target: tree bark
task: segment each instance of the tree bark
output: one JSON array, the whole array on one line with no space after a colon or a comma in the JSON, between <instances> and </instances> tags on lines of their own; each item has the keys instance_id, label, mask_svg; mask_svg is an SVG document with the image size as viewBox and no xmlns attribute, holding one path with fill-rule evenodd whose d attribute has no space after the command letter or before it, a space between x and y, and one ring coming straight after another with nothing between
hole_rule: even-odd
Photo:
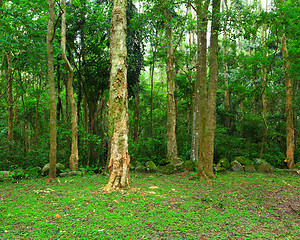
<instances>
[{"instance_id":1,"label":"tree bark","mask_svg":"<svg viewBox=\"0 0 300 240\"><path fill-rule=\"evenodd\" d=\"M295 138L293 122L293 117L292 96L292 83L290 75L290 64L288 58L288 53L286 43L286 39L285 34L282 34L281 39L282 49L284 61L285 74L286 86L286 142L287 146L286 153L286 157L285 162L287 162L287 168L292 169L294 165L294 151L295 147L294 138Z\"/></svg>"},{"instance_id":2,"label":"tree bark","mask_svg":"<svg viewBox=\"0 0 300 240\"><path fill-rule=\"evenodd\" d=\"M176 162L177 154L176 128L176 112L175 93L174 70L174 53L172 41L172 23L171 14L168 9L164 9L164 16L166 20L166 26L167 48L167 64L166 68L167 74L167 103L168 107L167 112L167 159L172 163Z\"/></svg>"},{"instance_id":3,"label":"tree bark","mask_svg":"<svg viewBox=\"0 0 300 240\"><path fill-rule=\"evenodd\" d=\"M134 118L134 142L137 143L138 143L139 129L139 104L140 100L139 91L138 89L137 92L136 91L134 99L135 101Z\"/></svg>"},{"instance_id":4,"label":"tree bark","mask_svg":"<svg viewBox=\"0 0 300 240\"><path fill-rule=\"evenodd\" d=\"M207 78L207 29L207 13L209 2L209 0L196 0L197 16L197 50L197 66L196 83L195 87L196 89L195 104L198 104L198 113L199 115L197 124L198 126L199 141L198 164L198 175L199 179L207 178L209 177L206 172L206 168L205 159L207 159L206 153L207 145L206 147L207 142L205 140L205 134L207 123Z\"/></svg>"},{"instance_id":5,"label":"tree bark","mask_svg":"<svg viewBox=\"0 0 300 240\"><path fill-rule=\"evenodd\" d=\"M207 151L205 162L205 167L204 167L206 175L210 178L214 178L215 176L213 172L214 147L214 143L216 124L216 98L218 78L218 55L219 49L218 40L219 22L220 4L220 0L212 0L212 19L210 44L209 67L209 81L208 100L207 98L208 103L207 114L208 116L207 129L205 132L207 135L206 139L207 143L207 148L206 153Z\"/></svg>"},{"instance_id":6,"label":"tree bark","mask_svg":"<svg viewBox=\"0 0 300 240\"><path fill-rule=\"evenodd\" d=\"M223 61L224 69L224 76L225 86L224 101L226 113L225 120L225 126L229 131L230 125L230 100L229 87L228 72L228 68L227 61L225 60ZM227 54L227 29L226 31L227 22L228 21L224 20L224 24L223 41L224 45L223 46L223 58L226 58ZM228 10L227 4L227 0L224 0L222 4L223 8L223 12L225 9Z\"/></svg>"},{"instance_id":7,"label":"tree bark","mask_svg":"<svg viewBox=\"0 0 300 240\"><path fill-rule=\"evenodd\" d=\"M261 149L260 154L260 158L263 158L263 154L265 153L265 147L267 143L268 130L267 117L267 101L265 92L267 85L267 71L266 66L262 66L261 72L262 70L261 85L262 89L261 90L261 94L262 114L262 118L264 125L264 136L263 134ZM265 57L266 57L266 53L265 49L267 34L267 25L265 24L264 23L261 29L261 35L263 52ZM261 2L260 9L262 12L262 4ZM266 0L266 8L268 2Z\"/></svg>"},{"instance_id":8,"label":"tree bark","mask_svg":"<svg viewBox=\"0 0 300 240\"><path fill-rule=\"evenodd\" d=\"M10 52L6 52L7 63L8 65L6 81L7 97L7 112L8 130L8 140L12 141L14 140L13 123L13 103L12 84L13 79L12 64L12 59L11 54Z\"/></svg>"},{"instance_id":9,"label":"tree bark","mask_svg":"<svg viewBox=\"0 0 300 240\"><path fill-rule=\"evenodd\" d=\"M70 102L71 114L71 121L72 137L71 154L69 160L69 164L71 171L77 170L78 168L78 163L79 159L78 154L78 119L76 102L75 102L73 90L73 75L74 71L66 55L66 4L66 0L62 0L62 2L61 6L63 11L62 16L62 29L61 38L62 58L64 61L64 66L65 68L68 72L68 79L67 83L69 102Z\"/></svg>"},{"instance_id":10,"label":"tree bark","mask_svg":"<svg viewBox=\"0 0 300 240\"><path fill-rule=\"evenodd\" d=\"M128 103L127 80L127 58L126 37L127 21L126 16L127 0L114 0L112 13L110 43L110 58L111 62L110 83L109 106L109 118L110 126L109 124L110 141L110 159L108 168L110 172L110 177L108 183L104 189L105 192L129 186L129 180L130 158L128 151Z\"/></svg>"},{"instance_id":11,"label":"tree bark","mask_svg":"<svg viewBox=\"0 0 300 240\"><path fill-rule=\"evenodd\" d=\"M49 8L49 17L47 31L47 56L48 70L48 74L50 94L50 165L49 174L47 182L49 183L56 180L56 153L57 149L56 128L56 100L55 87L54 74L53 53L53 49L54 27L54 20L55 16L54 9L54 0L48 0Z\"/></svg>"}]
</instances>

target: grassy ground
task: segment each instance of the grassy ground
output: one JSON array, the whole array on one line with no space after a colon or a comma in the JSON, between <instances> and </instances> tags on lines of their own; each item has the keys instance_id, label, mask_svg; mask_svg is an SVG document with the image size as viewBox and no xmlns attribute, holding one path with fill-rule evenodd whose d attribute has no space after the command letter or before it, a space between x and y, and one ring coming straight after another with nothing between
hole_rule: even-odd
<instances>
[{"instance_id":1,"label":"grassy ground","mask_svg":"<svg viewBox=\"0 0 300 240\"><path fill-rule=\"evenodd\" d=\"M21 180L17 182L0 182L0 239L173 239L300 239L300 196L299 191L300 175L290 175L247 173L235 173L231 172L220 176L215 180L207 182L194 180L189 180L190 173L183 173L169 176L154 174L131 174L131 189L121 192L102 194L101 190L108 181L107 177L99 175L89 175L82 177L59 178L61 183L45 184L46 179Z\"/></svg>"}]
</instances>

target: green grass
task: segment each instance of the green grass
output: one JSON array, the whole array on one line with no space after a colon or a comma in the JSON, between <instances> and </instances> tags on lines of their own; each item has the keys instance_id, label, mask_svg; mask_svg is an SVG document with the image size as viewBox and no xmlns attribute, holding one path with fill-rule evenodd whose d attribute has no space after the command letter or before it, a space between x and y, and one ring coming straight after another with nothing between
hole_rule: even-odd
<instances>
[{"instance_id":1,"label":"green grass","mask_svg":"<svg viewBox=\"0 0 300 240\"><path fill-rule=\"evenodd\" d=\"M299 188L300 178L296 175L264 174L255 173L251 174L237 173L230 172L224 175L219 175L216 180L208 181L189 180L189 173L185 173L167 176L155 174L131 174L131 189L125 191L102 194L101 190L108 181L108 177L97 175L89 175L82 177L60 178L60 183L46 184L45 178L0 183L0 239L173 239L300 239L300 220L299 216L300 204Z\"/></svg>"}]
</instances>

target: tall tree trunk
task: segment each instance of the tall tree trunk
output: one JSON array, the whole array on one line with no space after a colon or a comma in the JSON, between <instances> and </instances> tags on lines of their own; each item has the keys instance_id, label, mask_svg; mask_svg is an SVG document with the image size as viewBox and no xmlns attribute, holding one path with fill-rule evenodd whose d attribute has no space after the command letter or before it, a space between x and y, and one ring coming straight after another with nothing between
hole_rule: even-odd
<instances>
[{"instance_id":1,"label":"tall tree trunk","mask_svg":"<svg viewBox=\"0 0 300 240\"><path fill-rule=\"evenodd\" d=\"M197 55L197 64L196 85L196 89L195 104L198 104L198 115L199 113L198 121L199 141L198 164L198 173L199 179L206 178L210 177L207 175L206 168L205 159L207 159L206 152L207 147L206 144L205 134L207 122L207 51L207 13L209 2L209 0L196 0L197 16L197 37L198 35L197 46L198 50Z\"/></svg>"},{"instance_id":2,"label":"tall tree trunk","mask_svg":"<svg viewBox=\"0 0 300 240\"><path fill-rule=\"evenodd\" d=\"M229 88L228 71L228 67L226 58L227 56L227 29L226 31L227 22L225 18L224 23L223 42L224 43L223 48L223 58L225 59L223 63L224 67L224 77L225 85L224 102L226 111L225 122L225 126L229 131L230 125L230 99ZM228 10L227 4L227 0L225 0L222 2L223 12L225 9Z\"/></svg>"},{"instance_id":3,"label":"tall tree trunk","mask_svg":"<svg viewBox=\"0 0 300 240\"><path fill-rule=\"evenodd\" d=\"M288 54L285 34L282 34L281 39L282 49L284 61L285 74L286 86L286 138L286 142L287 146L286 153L286 158L285 162L287 162L287 168L292 169L294 165L294 151L295 147L294 138L295 138L294 134L293 117L292 96L292 83L290 75L290 64L288 58Z\"/></svg>"},{"instance_id":4,"label":"tall tree trunk","mask_svg":"<svg viewBox=\"0 0 300 240\"><path fill-rule=\"evenodd\" d=\"M164 9L164 16L166 20L166 26L167 48L167 64L166 68L167 74L167 103L168 107L167 112L167 158L171 163L175 163L177 158L177 152L176 129L176 112L175 93L174 70L174 53L172 41L172 23L171 14L168 9Z\"/></svg>"},{"instance_id":5,"label":"tall tree trunk","mask_svg":"<svg viewBox=\"0 0 300 240\"><path fill-rule=\"evenodd\" d=\"M260 158L262 158L264 153L265 153L265 147L267 143L268 130L267 117L267 101L265 92L267 85L267 71L266 66L262 66L261 72L262 70L261 85L262 89L261 90L261 94L262 114L262 119L264 123L264 136L263 134L261 149L260 154ZM264 57L266 57L266 53L265 48L267 36L267 25L265 24L263 24L261 28L261 36L262 46L264 54ZM262 4L261 2L260 9L262 12ZM266 1L266 9L267 11L267 7L268 1Z\"/></svg>"},{"instance_id":6,"label":"tall tree trunk","mask_svg":"<svg viewBox=\"0 0 300 240\"><path fill-rule=\"evenodd\" d=\"M53 54L53 50L54 28L54 19L55 15L54 10L54 0L48 0L49 8L49 18L47 30L47 56L48 70L48 74L50 94L50 165L49 174L47 182L49 183L56 180L56 154L57 150L56 127L56 99L55 88L54 73Z\"/></svg>"},{"instance_id":7,"label":"tall tree trunk","mask_svg":"<svg viewBox=\"0 0 300 240\"><path fill-rule=\"evenodd\" d=\"M11 54L10 52L6 52L6 55L8 67L6 80L7 98L6 97L7 103L7 109L8 127L8 140L14 141L13 122L13 102L12 83L13 79L12 64L12 59Z\"/></svg>"},{"instance_id":8,"label":"tall tree trunk","mask_svg":"<svg viewBox=\"0 0 300 240\"><path fill-rule=\"evenodd\" d=\"M214 147L214 143L216 124L216 99L218 76L218 54L219 50L218 39L219 24L220 4L220 0L212 0L212 19L210 44L209 67L209 81L208 100L207 98L208 104L207 112L208 116L207 128L206 132L207 136L206 140L207 142L207 148L206 153L207 151L205 162L205 167L204 167L206 174L209 178L214 178L215 176L213 172Z\"/></svg>"},{"instance_id":9,"label":"tall tree trunk","mask_svg":"<svg viewBox=\"0 0 300 240\"><path fill-rule=\"evenodd\" d=\"M135 94L134 100L135 100L134 118L134 142L137 143L138 143L139 129L139 104L140 100L139 91L138 89Z\"/></svg>"},{"instance_id":10,"label":"tall tree trunk","mask_svg":"<svg viewBox=\"0 0 300 240\"><path fill-rule=\"evenodd\" d=\"M109 129L111 141L110 146L110 156L109 165L110 177L108 183L104 189L105 192L129 186L129 179L130 159L128 151L128 103L127 80L127 58L126 37L127 21L126 16L127 0L114 0L111 21L110 50L111 62L110 83L109 106L109 118L110 124Z\"/></svg>"},{"instance_id":11,"label":"tall tree trunk","mask_svg":"<svg viewBox=\"0 0 300 240\"><path fill-rule=\"evenodd\" d=\"M71 171L77 170L78 168L78 159L79 161L78 152L78 119L76 102L75 101L73 91L73 75L74 71L66 55L66 4L66 0L62 0L62 11L63 9L62 18L62 29L61 38L62 58L64 61L64 66L65 68L68 72L68 79L67 83L69 102L70 102L71 114L71 119L72 137L71 154L69 160L69 164Z\"/></svg>"}]
</instances>

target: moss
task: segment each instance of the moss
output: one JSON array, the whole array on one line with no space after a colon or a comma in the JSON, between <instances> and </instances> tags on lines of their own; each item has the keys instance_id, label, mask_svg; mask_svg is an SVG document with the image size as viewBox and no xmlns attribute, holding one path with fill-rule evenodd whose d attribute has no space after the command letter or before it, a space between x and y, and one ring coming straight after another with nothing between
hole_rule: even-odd
<instances>
[{"instance_id":1,"label":"moss","mask_svg":"<svg viewBox=\"0 0 300 240\"><path fill-rule=\"evenodd\" d=\"M193 162L189 160L187 162L186 160L183 164L183 168L188 171L194 171L195 170L195 166Z\"/></svg>"},{"instance_id":2,"label":"moss","mask_svg":"<svg viewBox=\"0 0 300 240\"><path fill-rule=\"evenodd\" d=\"M149 161L145 163L146 171L149 172L154 172L158 169L157 168L154 162L153 161Z\"/></svg>"},{"instance_id":3,"label":"moss","mask_svg":"<svg viewBox=\"0 0 300 240\"><path fill-rule=\"evenodd\" d=\"M245 166L253 165L253 162L250 160L242 156L238 156L240 157L236 157L234 160L239 162L240 163Z\"/></svg>"},{"instance_id":4,"label":"moss","mask_svg":"<svg viewBox=\"0 0 300 240\"><path fill-rule=\"evenodd\" d=\"M223 158L220 160L219 161L217 165L218 166L226 169L226 170L230 168L230 163L227 158Z\"/></svg>"},{"instance_id":5,"label":"moss","mask_svg":"<svg viewBox=\"0 0 300 240\"><path fill-rule=\"evenodd\" d=\"M240 163L237 161L233 161L232 163L231 161L231 166L232 170L236 172L240 172L244 171L243 167L242 167L241 163Z\"/></svg>"},{"instance_id":6,"label":"moss","mask_svg":"<svg viewBox=\"0 0 300 240\"><path fill-rule=\"evenodd\" d=\"M296 169L300 169L300 162L297 162L293 168Z\"/></svg>"},{"instance_id":7,"label":"moss","mask_svg":"<svg viewBox=\"0 0 300 240\"><path fill-rule=\"evenodd\" d=\"M245 172L251 172L249 173L253 172L256 172L256 170L254 166L253 165L249 165L244 167Z\"/></svg>"}]
</instances>

